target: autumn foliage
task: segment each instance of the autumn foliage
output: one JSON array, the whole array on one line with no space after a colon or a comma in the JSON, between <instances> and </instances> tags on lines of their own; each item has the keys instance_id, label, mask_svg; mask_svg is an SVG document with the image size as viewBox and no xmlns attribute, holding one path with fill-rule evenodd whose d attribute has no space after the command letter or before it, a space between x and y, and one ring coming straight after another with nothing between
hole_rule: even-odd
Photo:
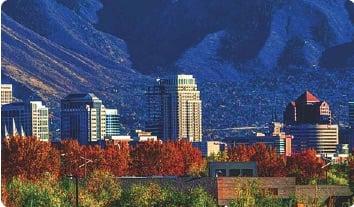
<instances>
[{"instance_id":1,"label":"autumn foliage","mask_svg":"<svg viewBox=\"0 0 354 207\"><path fill-rule=\"evenodd\" d=\"M316 157L316 151L312 149L310 149L296 154L291 157L288 158L287 163L288 172L288 176L296 177L297 184L298 183L302 184L306 184L312 179L316 179L321 178L324 174L324 169L321 167L325 165L324 161L320 158Z\"/></svg>"},{"instance_id":2,"label":"autumn foliage","mask_svg":"<svg viewBox=\"0 0 354 207\"><path fill-rule=\"evenodd\" d=\"M32 180L42 176L47 173L49 173L55 177L59 175L60 165L60 160L59 153L56 149L52 147L50 143L40 141L34 137L22 138L18 136L7 139L2 140L2 154L1 158L2 166L2 177L4 177L8 180L15 176L21 177Z\"/></svg>"},{"instance_id":3,"label":"autumn foliage","mask_svg":"<svg viewBox=\"0 0 354 207\"><path fill-rule=\"evenodd\" d=\"M239 145L230 149L228 152L228 156L230 161L245 162L249 161L253 161L257 162L258 175L264 177L280 177L286 175L286 168L285 156L280 155L273 149L265 145L266 144L260 143L262 144L257 144L249 146L243 145Z\"/></svg>"},{"instance_id":4,"label":"autumn foliage","mask_svg":"<svg viewBox=\"0 0 354 207\"><path fill-rule=\"evenodd\" d=\"M275 150L269 147L264 144L256 144L251 146L241 145L236 146L232 148L228 152L228 157L230 161L237 161L241 162L254 161L257 163L258 173L259 176L271 177L286 176L292 177L296 177L297 183L305 184L313 179L317 179L322 177L324 173L324 169L321 168L324 164L324 161L316 156L316 151L311 149L295 154L291 157L287 157L277 154Z\"/></svg>"},{"instance_id":5,"label":"autumn foliage","mask_svg":"<svg viewBox=\"0 0 354 207\"><path fill-rule=\"evenodd\" d=\"M184 141L172 142L173 141L163 142L149 141L139 143L132 149L131 156L132 161L131 164L131 174L138 176L144 176L159 175L163 176L170 175L177 176L186 175L193 171L194 172L200 172L202 169L203 160L200 151L192 147L190 143Z\"/></svg>"},{"instance_id":6,"label":"autumn foliage","mask_svg":"<svg viewBox=\"0 0 354 207\"><path fill-rule=\"evenodd\" d=\"M99 169L111 172L114 176L122 176L127 174L130 160L129 155L129 147L128 143L124 142L117 144L118 145L108 144L105 148L101 148L96 145L81 146L77 141L73 140L65 140L60 144L59 148L61 155L61 171L63 175L73 175L81 177L85 177L92 172L97 169Z\"/></svg>"}]
</instances>

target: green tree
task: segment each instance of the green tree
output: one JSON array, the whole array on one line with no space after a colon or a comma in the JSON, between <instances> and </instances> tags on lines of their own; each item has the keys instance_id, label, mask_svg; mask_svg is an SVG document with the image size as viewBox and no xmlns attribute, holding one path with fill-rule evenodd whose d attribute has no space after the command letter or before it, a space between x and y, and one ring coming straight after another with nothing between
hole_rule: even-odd
<instances>
[{"instance_id":1,"label":"green tree","mask_svg":"<svg viewBox=\"0 0 354 207\"><path fill-rule=\"evenodd\" d=\"M289 206L288 202L286 202L279 198L277 198L271 194L271 192L264 190L260 188L257 182L253 181L250 182L242 184L236 188L236 196L237 198L233 200L230 204L231 207L247 207L251 206L256 207L284 207Z\"/></svg>"},{"instance_id":2,"label":"green tree","mask_svg":"<svg viewBox=\"0 0 354 207\"><path fill-rule=\"evenodd\" d=\"M7 190L9 195L9 206L21 206L38 207L51 206L56 207L56 206L60 207L71 206L71 204L66 200L64 192L60 188L56 181L48 175L43 178L36 181L32 181L15 177L9 182L7 186Z\"/></svg>"},{"instance_id":3,"label":"green tree","mask_svg":"<svg viewBox=\"0 0 354 207\"><path fill-rule=\"evenodd\" d=\"M129 189L124 191L121 198L119 202L119 206L134 207L146 207L163 206L163 202L165 201L166 195L166 191L163 191L161 187L158 184L154 183L150 183L145 185L141 184L136 184L132 185Z\"/></svg>"},{"instance_id":4,"label":"green tree","mask_svg":"<svg viewBox=\"0 0 354 207\"><path fill-rule=\"evenodd\" d=\"M84 186L84 190L85 190L90 194L89 198L93 197L96 202L96 206L110 206L120 198L122 191L120 185L112 174L106 171L93 171L87 179Z\"/></svg>"}]
</instances>

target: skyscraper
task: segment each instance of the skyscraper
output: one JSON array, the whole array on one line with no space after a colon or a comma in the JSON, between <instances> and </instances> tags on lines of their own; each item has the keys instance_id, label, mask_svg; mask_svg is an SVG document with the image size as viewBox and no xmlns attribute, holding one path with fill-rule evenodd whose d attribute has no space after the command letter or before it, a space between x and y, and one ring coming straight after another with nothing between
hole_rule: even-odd
<instances>
[{"instance_id":1,"label":"skyscraper","mask_svg":"<svg viewBox=\"0 0 354 207\"><path fill-rule=\"evenodd\" d=\"M309 91L305 91L303 94L294 101L292 101L288 104L284 113L284 120L285 124L331 124L332 118L331 111L327 102L325 101L321 101Z\"/></svg>"},{"instance_id":2,"label":"skyscraper","mask_svg":"<svg viewBox=\"0 0 354 207\"><path fill-rule=\"evenodd\" d=\"M354 128L354 100L353 102L349 102L349 124L353 130Z\"/></svg>"},{"instance_id":3,"label":"skyscraper","mask_svg":"<svg viewBox=\"0 0 354 207\"><path fill-rule=\"evenodd\" d=\"M13 101L12 88L12 84L1 84L1 105L12 103Z\"/></svg>"},{"instance_id":4,"label":"skyscraper","mask_svg":"<svg viewBox=\"0 0 354 207\"><path fill-rule=\"evenodd\" d=\"M64 98L61 102L61 139L69 139L73 138L78 140L80 144L87 144L91 142L95 142L101 140L105 137L106 133L106 115L104 106L101 100L96 97L93 93L89 93L85 94L70 94Z\"/></svg>"},{"instance_id":5,"label":"skyscraper","mask_svg":"<svg viewBox=\"0 0 354 207\"><path fill-rule=\"evenodd\" d=\"M329 104L325 101L321 101L309 91L307 91L295 100L289 103L284 112L284 121L286 125L285 129L287 133L293 135L294 137L292 146L294 151L297 152L310 148L315 149L317 153L331 158L336 152L336 147L339 142L338 125L332 124L332 116Z\"/></svg>"},{"instance_id":6,"label":"skyscraper","mask_svg":"<svg viewBox=\"0 0 354 207\"><path fill-rule=\"evenodd\" d=\"M106 113L106 137L110 138L114 136L119 136L120 134L121 126L119 120L118 110L116 109L105 109Z\"/></svg>"},{"instance_id":7,"label":"skyscraper","mask_svg":"<svg viewBox=\"0 0 354 207\"><path fill-rule=\"evenodd\" d=\"M43 141L49 141L49 135L48 108L43 105L41 101L32 101L27 103L19 102L8 104L2 106L2 117L1 121L2 133L2 137L18 135L23 136L34 136L38 138Z\"/></svg>"},{"instance_id":8,"label":"skyscraper","mask_svg":"<svg viewBox=\"0 0 354 207\"><path fill-rule=\"evenodd\" d=\"M148 88L146 95L147 97L147 115L146 130L151 132L155 135L162 139L171 139L175 140L180 139L186 139L190 141L202 141L202 112L200 94L195 80L192 75L178 75L162 79L158 79L155 85Z\"/></svg>"}]
</instances>

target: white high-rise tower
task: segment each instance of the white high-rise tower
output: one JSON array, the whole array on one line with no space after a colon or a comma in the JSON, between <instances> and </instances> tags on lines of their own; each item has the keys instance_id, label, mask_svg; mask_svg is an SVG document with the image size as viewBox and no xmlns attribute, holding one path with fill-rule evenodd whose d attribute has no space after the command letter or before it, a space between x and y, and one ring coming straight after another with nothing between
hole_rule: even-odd
<instances>
[{"instance_id":1,"label":"white high-rise tower","mask_svg":"<svg viewBox=\"0 0 354 207\"><path fill-rule=\"evenodd\" d=\"M148 117L146 125L146 130L154 133L155 135L164 140L171 139L175 140L180 139L186 139L190 141L202 141L202 112L200 94L195 79L192 75L178 75L163 79L158 79L155 85L149 88L146 94L147 96L147 113Z\"/></svg>"}]
</instances>

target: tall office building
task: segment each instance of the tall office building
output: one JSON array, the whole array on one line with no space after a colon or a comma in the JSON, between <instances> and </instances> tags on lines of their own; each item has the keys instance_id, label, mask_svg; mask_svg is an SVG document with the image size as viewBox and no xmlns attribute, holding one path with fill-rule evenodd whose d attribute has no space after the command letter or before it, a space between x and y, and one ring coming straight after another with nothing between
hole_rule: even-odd
<instances>
[{"instance_id":1,"label":"tall office building","mask_svg":"<svg viewBox=\"0 0 354 207\"><path fill-rule=\"evenodd\" d=\"M106 114L104 106L101 100L91 93L85 94L70 94L64 98L61 102L61 139L77 139L80 144L88 144L91 142L95 142L104 139L106 132Z\"/></svg>"},{"instance_id":2,"label":"tall office building","mask_svg":"<svg viewBox=\"0 0 354 207\"><path fill-rule=\"evenodd\" d=\"M336 152L337 146L339 143L339 138L338 140L339 134L338 125L330 125L318 124L314 125L308 124L293 125L286 128L288 133L294 136L293 143L293 149L295 152L299 152L309 148L315 149L318 154L324 155L327 157L332 157Z\"/></svg>"},{"instance_id":3,"label":"tall office building","mask_svg":"<svg viewBox=\"0 0 354 207\"><path fill-rule=\"evenodd\" d=\"M305 91L303 94L294 101L292 101L288 104L284 113L284 120L285 124L332 124L332 117L330 107L326 101L321 101L309 91Z\"/></svg>"},{"instance_id":4,"label":"tall office building","mask_svg":"<svg viewBox=\"0 0 354 207\"><path fill-rule=\"evenodd\" d=\"M13 136L17 135L24 136L34 136L38 138L43 141L49 141L49 133L48 108L43 105L41 101L32 101L27 103L19 102L8 104L2 106L2 117L1 121L2 133L2 137Z\"/></svg>"},{"instance_id":5,"label":"tall office building","mask_svg":"<svg viewBox=\"0 0 354 207\"><path fill-rule=\"evenodd\" d=\"M354 128L354 100L353 102L349 102L349 124L353 130Z\"/></svg>"},{"instance_id":6,"label":"tall office building","mask_svg":"<svg viewBox=\"0 0 354 207\"><path fill-rule=\"evenodd\" d=\"M332 124L332 116L329 104L325 101L320 101L318 98L308 91L307 91L295 100L289 103L284 112L284 119L286 132L294 136L293 143L293 151L298 152L310 148L316 149L317 153L331 158L336 152L336 148L339 142L338 125Z\"/></svg>"},{"instance_id":7,"label":"tall office building","mask_svg":"<svg viewBox=\"0 0 354 207\"><path fill-rule=\"evenodd\" d=\"M200 94L195 80L192 75L178 75L163 79L158 79L155 85L148 88L146 95L147 97L147 115L146 130L151 132L155 135L162 139L171 139L175 140L180 139L186 139L190 141L202 141L202 112Z\"/></svg>"},{"instance_id":8,"label":"tall office building","mask_svg":"<svg viewBox=\"0 0 354 207\"><path fill-rule=\"evenodd\" d=\"M13 101L12 88L12 84L1 84L1 105L12 103Z\"/></svg>"},{"instance_id":9,"label":"tall office building","mask_svg":"<svg viewBox=\"0 0 354 207\"><path fill-rule=\"evenodd\" d=\"M119 136L120 134L121 126L119 121L119 117L118 110L116 109L105 109L106 113L106 137L111 138L115 136Z\"/></svg>"}]
</instances>

